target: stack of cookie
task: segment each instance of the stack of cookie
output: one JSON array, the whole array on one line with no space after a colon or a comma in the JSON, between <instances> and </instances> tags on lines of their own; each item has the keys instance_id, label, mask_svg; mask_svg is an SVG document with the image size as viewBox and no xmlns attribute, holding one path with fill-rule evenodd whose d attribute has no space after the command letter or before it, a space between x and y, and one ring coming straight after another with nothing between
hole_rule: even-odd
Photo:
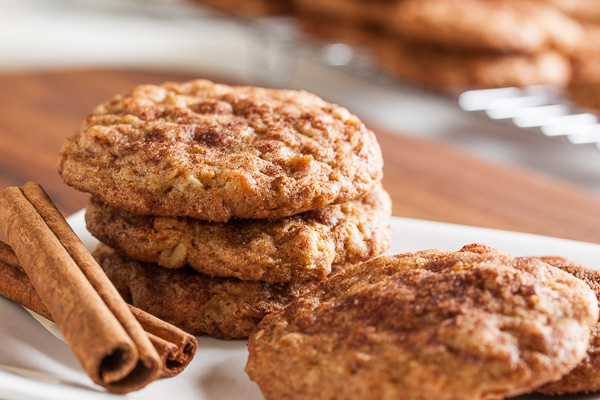
<instances>
[{"instance_id":1,"label":"stack of cookie","mask_svg":"<svg viewBox=\"0 0 600 400\"><path fill-rule=\"evenodd\" d=\"M302 31L312 36L332 41L340 41L350 45L370 47L383 37L383 22L397 0L332 0L328 1L310 0L294 0L295 13Z\"/></svg>"},{"instance_id":2,"label":"stack of cookie","mask_svg":"<svg viewBox=\"0 0 600 400\"><path fill-rule=\"evenodd\" d=\"M97 107L61 148L59 171L66 183L92 195L86 214L87 227L102 242L95 255L121 294L131 303L190 332L230 339L247 337L262 318L315 287L318 282L350 265L377 256L389 246L391 235L388 219L391 212L389 195L381 188L382 156L375 135L346 110L305 92L219 85L202 79L188 82L138 86L126 95L120 95Z\"/></svg>"},{"instance_id":3,"label":"stack of cookie","mask_svg":"<svg viewBox=\"0 0 600 400\"><path fill-rule=\"evenodd\" d=\"M296 8L301 25L310 33L326 38L364 46L373 54L376 63L387 72L404 80L448 93L458 93L468 89L479 88L549 84L565 87L571 78L569 56L584 37L582 28L576 20L563 12L550 2L537 0L380 0L374 1L358 0L326 2L311 0L296 0Z\"/></svg>"},{"instance_id":4,"label":"stack of cookie","mask_svg":"<svg viewBox=\"0 0 600 400\"><path fill-rule=\"evenodd\" d=\"M573 73L573 77L569 84L568 91L571 100L581 107L593 109L600 112L600 47L593 52L583 52L574 55L572 59ZM597 39L596 43L600 46L600 27L594 31L594 35Z\"/></svg>"},{"instance_id":5,"label":"stack of cookie","mask_svg":"<svg viewBox=\"0 0 600 400\"><path fill-rule=\"evenodd\" d=\"M584 29L584 37L570 57L572 62L573 74L568 90L571 99L580 106L600 110L600 2L593 0L546 0L555 5L562 11L578 21Z\"/></svg>"},{"instance_id":6,"label":"stack of cookie","mask_svg":"<svg viewBox=\"0 0 600 400\"><path fill-rule=\"evenodd\" d=\"M579 24L546 2L533 0L504 0L498 1L476 0L461 1L455 0L405 0L398 3L387 19L386 25L392 39L391 45L379 46L376 53L383 66L399 76L430 87L453 93L475 88L553 84L562 88L568 84L571 75L569 61L564 55L572 51L578 44L583 33Z\"/></svg>"},{"instance_id":7,"label":"stack of cookie","mask_svg":"<svg viewBox=\"0 0 600 400\"><path fill-rule=\"evenodd\" d=\"M292 10L292 5L290 0L193 0L197 3L215 10L248 18L255 18L268 16L289 14Z\"/></svg>"}]
</instances>

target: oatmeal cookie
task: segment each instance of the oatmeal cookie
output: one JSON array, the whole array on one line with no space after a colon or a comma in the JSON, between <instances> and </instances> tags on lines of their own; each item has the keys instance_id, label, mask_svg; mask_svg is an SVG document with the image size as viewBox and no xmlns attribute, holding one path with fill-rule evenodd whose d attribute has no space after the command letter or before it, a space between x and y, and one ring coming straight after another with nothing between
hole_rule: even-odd
<instances>
[{"instance_id":1,"label":"oatmeal cookie","mask_svg":"<svg viewBox=\"0 0 600 400\"><path fill-rule=\"evenodd\" d=\"M596 110L596 112L600 110L600 81L592 81L584 83L571 83L568 89L569 98L579 106L583 108Z\"/></svg>"},{"instance_id":2,"label":"oatmeal cookie","mask_svg":"<svg viewBox=\"0 0 600 400\"><path fill-rule=\"evenodd\" d=\"M292 0L193 0L194 2L221 12L236 15L247 18L256 18L268 16L290 14L292 11Z\"/></svg>"},{"instance_id":3,"label":"oatmeal cookie","mask_svg":"<svg viewBox=\"0 0 600 400\"><path fill-rule=\"evenodd\" d=\"M343 43L364 50L368 51L371 45L382 39L382 32L378 27L370 24L354 24L343 21L334 21L315 18L308 18L299 20L299 25L304 33L311 37L315 37L328 42Z\"/></svg>"},{"instance_id":4,"label":"oatmeal cookie","mask_svg":"<svg viewBox=\"0 0 600 400\"><path fill-rule=\"evenodd\" d=\"M554 395L595 392L600 391L600 324L596 324L593 328L586 355L581 363L558 381L549 383L535 390L537 392L550 395ZM562 257L540 257L541 260L553 266L561 269L584 281L595 293L598 299L600 297L600 272L596 270L592 270L582 265Z\"/></svg>"},{"instance_id":5,"label":"oatmeal cookie","mask_svg":"<svg viewBox=\"0 0 600 400\"><path fill-rule=\"evenodd\" d=\"M314 0L295 0L296 13L302 21L319 20L326 26L328 20L330 25L336 25L338 22L350 25L360 25L364 24L373 25L380 25L387 15L393 8L394 2L375 0L366 1L362 0L330 0L326 1Z\"/></svg>"},{"instance_id":6,"label":"oatmeal cookie","mask_svg":"<svg viewBox=\"0 0 600 400\"><path fill-rule=\"evenodd\" d=\"M596 23L600 23L600 3L596 0L546 0L547 2L552 4L565 13L579 20Z\"/></svg>"},{"instance_id":7,"label":"oatmeal cookie","mask_svg":"<svg viewBox=\"0 0 600 400\"><path fill-rule=\"evenodd\" d=\"M381 179L383 162L380 149L374 134L356 117L343 108L326 102L307 92L221 85L205 80L196 80L188 82L138 86L127 95L119 95L94 109L78 131L63 144L60 154L59 172L66 183L111 205L134 213L167 216L187 216L222 223L232 218L278 218L355 199L369 193Z\"/></svg>"},{"instance_id":8,"label":"oatmeal cookie","mask_svg":"<svg viewBox=\"0 0 600 400\"><path fill-rule=\"evenodd\" d=\"M380 257L350 268L343 273L325 281L308 294L279 311L267 316L249 338L249 359L245 371L258 383L266 399L436 399L440 400L495 399L527 392L542 384L559 378L580 362L585 355L591 329L598 321L597 300L592 290L582 281L537 259L513 257L481 245L469 245L457 252L434 250Z\"/></svg>"},{"instance_id":9,"label":"oatmeal cookie","mask_svg":"<svg viewBox=\"0 0 600 400\"><path fill-rule=\"evenodd\" d=\"M421 44L436 45L451 49L483 50L510 53L527 53L532 54L551 49L570 52L583 37L583 31L579 23L560 12L553 6L542 1L528 0L405 0L397 3L394 11L388 13L386 25L390 31L406 41L413 41Z\"/></svg>"},{"instance_id":10,"label":"oatmeal cookie","mask_svg":"<svg viewBox=\"0 0 600 400\"><path fill-rule=\"evenodd\" d=\"M331 266L336 264L357 263L377 256L388 248L391 240L391 228L388 221L391 213L391 201L387 193L380 185L362 199L336 205L332 205L293 216L272 220L232 220L226 223L213 223L191 218L156 217L132 214L92 199L86 209L86 224L89 231L101 241L135 259L155 263L167 268L179 268L186 264L202 273L215 276L234 277L244 280L259 280L275 282L322 280L331 272Z\"/></svg>"},{"instance_id":11,"label":"oatmeal cookie","mask_svg":"<svg viewBox=\"0 0 600 400\"><path fill-rule=\"evenodd\" d=\"M233 278L222 278L205 275L187 267L175 270L163 268L155 264L145 263L130 259L113 249L101 243L93 254L109 278L127 302L176 326L194 335L207 334L214 337L225 339L238 339L247 337L265 315L281 308L316 286L318 282L294 283L271 283L256 281L243 281ZM345 266L336 266L333 273L339 273Z\"/></svg>"},{"instance_id":12,"label":"oatmeal cookie","mask_svg":"<svg viewBox=\"0 0 600 400\"><path fill-rule=\"evenodd\" d=\"M596 111L600 110L600 48L596 47L595 52L585 51L572 58L573 76L568 88L568 93L571 100L581 107L595 109ZM593 42L596 46L600 41L600 27L594 31L596 41L590 41L590 46Z\"/></svg>"},{"instance_id":13,"label":"oatmeal cookie","mask_svg":"<svg viewBox=\"0 0 600 400\"><path fill-rule=\"evenodd\" d=\"M533 55L523 54L504 54L477 52L452 52L437 48L420 46L396 40L379 41L374 48L375 57L384 70L394 76L444 93L457 94L470 89L476 89L515 86L520 87L542 84L552 84L559 87L566 87L571 77L571 68L568 60L560 54L553 52L546 52Z\"/></svg>"}]
</instances>

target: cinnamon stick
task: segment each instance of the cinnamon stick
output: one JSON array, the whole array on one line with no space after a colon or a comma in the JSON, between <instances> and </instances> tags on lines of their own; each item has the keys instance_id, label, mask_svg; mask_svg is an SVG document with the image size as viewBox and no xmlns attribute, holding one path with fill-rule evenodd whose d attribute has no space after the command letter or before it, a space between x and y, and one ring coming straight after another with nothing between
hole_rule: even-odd
<instances>
[{"instance_id":1,"label":"cinnamon stick","mask_svg":"<svg viewBox=\"0 0 600 400\"><path fill-rule=\"evenodd\" d=\"M10 247L0 240L0 295L1 295L26 307L49 319L52 319L49 311L33 287L26 274L18 264L18 259Z\"/></svg>"},{"instance_id":2,"label":"cinnamon stick","mask_svg":"<svg viewBox=\"0 0 600 400\"><path fill-rule=\"evenodd\" d=\"M195 337L176 327L144 311L132 306L129 307L137 320L148 334L154 346L163 360L163 366L162 377L169 377L177 375L189 364L195 353L198 345Z\"/></svg>"},{"instance_id":3,"label":"cinnamon stick","mask_svg":"<svg viewBox=\"0 0 600 400\"><path fill-rule=\"evenodd\" d=\"M144 311L129 305L130 310L146 332L161 360L161 377L173 377L185 369L195 354L197 347L197 342L194 336ZM16 256L8 244L0 241L0 295L5 297L43 316L48 319L52 320L49 310L38 295L25 272L19 264Z\"/></svg>"},{"instance_id":4,"label":"cinnamon stick","mask_svg":"<svg viewBox=\"0 0 600 400\"><path fill-rule=\"evenodd\" d=\"M159 377L161 368L161 360L150 340L112 284L61 215L40 186L34 183L28 183L21 188L11 187L0 192L0 227L4 232L20 263L30 279L33 286L52 316L83 368L94 382L116 393L125 393L142 388Z\"/></svg>"}]
</instances>

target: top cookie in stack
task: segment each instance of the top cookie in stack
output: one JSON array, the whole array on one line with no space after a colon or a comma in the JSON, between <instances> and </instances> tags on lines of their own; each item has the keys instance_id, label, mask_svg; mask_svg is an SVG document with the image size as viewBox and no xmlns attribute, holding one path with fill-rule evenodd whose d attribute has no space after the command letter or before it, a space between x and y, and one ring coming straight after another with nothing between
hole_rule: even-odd
<instances>
[{"instance_id":1,"label":"top cookie in stack","mask_svg":"<svg viewBox=\"0 0 600 400\"><path fill-rule=\"evenodd\" d=\"M68 139L61 149L59 171L66 183L111 205L134 213L168 216L185 216L211 221L223 222L233 218L279 218L360 198L372 190L382 177L382 156L374 134L344 108L328 103L306 92L220 85L204 80L139 86L126 96L119 95L96 108L84 122L80 130Z\"/></svg>"},{"instance_id":2,"label":"top cookie in stack","mask_svg":"<svg viewBox=\"0 0 600 400\"><path fill-rule=\"evenodd\" d=\"M262 318L312 289L317 283L351 265L379 255L388 248L392 236L390 227L391 201L381 186L382 156L375 135L346 110L306 92L220 85L202 79L189 82L140 86L97 107L61 148L59 170L66 183L93 195L86 209L86 228L103 243L95 255L124 298L143 309L194 334L206 333L226 339L247 337Z\"/></svg>"}]
</instances>

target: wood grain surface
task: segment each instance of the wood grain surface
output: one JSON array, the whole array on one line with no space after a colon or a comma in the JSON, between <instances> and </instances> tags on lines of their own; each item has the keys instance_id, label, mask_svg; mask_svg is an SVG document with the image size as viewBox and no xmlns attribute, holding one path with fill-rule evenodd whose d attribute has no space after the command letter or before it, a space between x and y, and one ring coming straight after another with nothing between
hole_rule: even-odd
<instances>
[{"instance_id":1,"label":"wood grain surface","mask_svg":"<svg viewBox=\"0 0 600 400\"><path fill-rule=\"evenodd\" d=\"M384 187L389 191L393 201L394 215L399 216L540 234L590 242L600 243L600 198L570 184L539 173L511 166L495 165L443 144L385 132L376 128L377 121L365 121L376 132L384 153L385 168ZM134 85L144 83L158 83L168 80L183 80L199 77L177 73L118 70L75 70L0 75L0 187L19 186L28 181L38 182L46 189L61 211L68 215L82 208L89 197L63 184L56 170L58 151L65 138L79 127L81 121L95 106L117 93L128 91Z\"/></svg>"}]
</instances>

